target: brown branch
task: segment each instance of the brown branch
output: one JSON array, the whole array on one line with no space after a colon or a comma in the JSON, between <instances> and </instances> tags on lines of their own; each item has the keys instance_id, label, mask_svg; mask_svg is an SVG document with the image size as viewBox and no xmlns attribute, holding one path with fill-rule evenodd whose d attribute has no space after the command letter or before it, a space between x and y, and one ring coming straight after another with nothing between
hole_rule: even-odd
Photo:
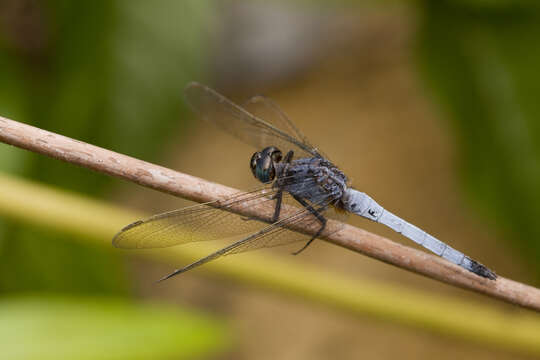
<instances>
[{"instance_id":1,"label":"brown branch","mask_svg":"<svg viewBox=\"0 0 540 360\"><path fill-rule=\"evenodd\" d=\"M107 150L27 125L0 117L0 141L22 148L127 180L164 192L198 202L206 202L225 198L239 191L238 190L195 177ZM346 224L342 230L325 238L328 241L340 246L399 267L443 282L490 296L511 303L538 311L540 310L540 290L536 288L501 277L494 281L480 277L441 258L394 242L390 240ZM254 215L245 213L238 209L238 213L245 215ZM312 229L302 229L308 233ZM259 214L264 218L265 214Z\"/></svg>"}]
</instances>

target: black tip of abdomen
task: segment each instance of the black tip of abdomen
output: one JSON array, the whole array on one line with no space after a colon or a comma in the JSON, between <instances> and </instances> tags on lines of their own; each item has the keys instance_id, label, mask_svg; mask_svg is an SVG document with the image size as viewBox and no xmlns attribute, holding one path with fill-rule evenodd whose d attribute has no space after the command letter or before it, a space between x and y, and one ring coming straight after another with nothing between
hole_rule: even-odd
<instances>
[{"instance_id":1,"label":"black tip of abdomen","mask_svg":"<svg viewBox=\"0 0 540 360\"><path fill-rule=\"evenodd\" d=\"M469 270L474 273L485 278L487 278L491 280L496 280L497 276L495 272L486 267L482 264L476 261L471 259L470 269Z\"/></svg>"}]
</instances>

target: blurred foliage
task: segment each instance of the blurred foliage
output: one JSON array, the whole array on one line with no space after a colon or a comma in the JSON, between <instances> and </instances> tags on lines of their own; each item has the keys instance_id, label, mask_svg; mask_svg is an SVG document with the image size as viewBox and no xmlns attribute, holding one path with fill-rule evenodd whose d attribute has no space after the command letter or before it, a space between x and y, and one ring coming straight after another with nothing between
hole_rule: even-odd
<instances>
[{"instance_id":1,"label":"blurred foliage","mask_svg":"<svg viewBox=\"0 0 540 360\"><path fill-rule=\"evenodd\" d=\"M76 2L64 0L35 1L5 0L0 2L0 105L2 115L80 140L152 161L162 153L164 143L180 137L174 135L183 130L185 109L182 104L182 89L187 82L198 76L205 57L202 48L204 30L211 8L208 1L161 1L159 6L142 0ZM119 257L101 249L77 244L57 233L39 234L31 228L4 223L0 231L3 241L0 254L0 288L4 291L39 290L77 292L97 292L123 293L126 289ZM110 193L112 181L109 177L71 166L36 154L2 146L0 150L0 167L44 182L98 196Z\"/></svg>"},{"instance_id":2,"label":"blurred foliage","mask_svg":"<svg viewBox=\"0 0 540 360\"><path fill-rule=\"evenodd\" d=\"M497 8L504 11L509 8L514 8L518 6L529 8L535 6L537 7L539 5L537 1L533 0L454 0L450 1L446 0L448 2L457 5L462 5L468 7L469 9L473 8L479 10L485 10L490 11Z\"/></svg>"},{"instance_id":3,"label":"blurred foliage","mask_svg":"<svg viewBox=\"0 0 540 360\"><path fill-rule=\"evenodd\" d=\"M156 304L137 304L116 299L95 297L60 297L42 296L38 299L34 297L3 298L0 302L0 337L2 341L2 358L13 360L38 359L45 360L80 359L192 359L215 354L224 350L228 341L225 334L225 327L219 322L202 315Z\"/></svg>"},{"instance_id":4,"label":"blurred foliage","mask_svg":"<svg viewBox=\"0 0 540 360\"><path fill-rule=\"evenodd\" d=\"M529 6L524 2L441 1L423 1L423 13L419 36L420 57L426 77L445 108L451 116L458 140L464 184L469 195L483 212L493 219L497 226L507 231L508 237L537 270L537 278L540 278L540 227L536 226L540 213L540 104L538 100L540 92L540 9L536 3ZM482 8L477 3L485 3Z\"/></svg>"}]
</instances>

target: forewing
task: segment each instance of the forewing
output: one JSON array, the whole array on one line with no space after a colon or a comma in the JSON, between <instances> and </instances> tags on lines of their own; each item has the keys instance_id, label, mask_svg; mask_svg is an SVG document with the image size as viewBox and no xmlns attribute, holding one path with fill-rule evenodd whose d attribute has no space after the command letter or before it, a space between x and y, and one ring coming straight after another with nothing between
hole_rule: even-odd
<instances>
[{"instance_id":1,"label":"forewing","mask_svg":"<svg viewBox=\"0 0 540 360\"><path fill-rule=\"evenodd\" d=\"M206 86L196 83L190 83L185 90L185 95L187 103L191 106L194 112L207 121L211 122L224 131L234 136L244 142L253 146L259 150L269 146L276 146L285 153L290 150L294 150L296 157L306 157L319 156L319 153L309 144L289 133L272 125L264 120L257 117Z\"/></svg>"},{"instance_id":2,"label":"forewing","mask_svg":"<svg viewBox=\"0 0 540 360\"><path fill-rule=\"evenodd\" d=\"M228 211L243 209L248 212L252 211L265 216L266 219L271 219L275 206L275 200L271 198L276 191L266 187L252 192L238 194L228 199L193 206L156 215L144 220L138 221L123 228L113 239L113 245L120 248L132 249L139 248L163 248L196 241L223 239L257 231L266 225L263 222L246 218Z\"/></svg>"},{"instance_id":3,"label":"forewing","mask_svg":"<svg viewBox=\"0 0 540 360\"><path fill-rule=\"evenodd\" d=\"M277 103L270 98L262 95L255 95L244 103L243 104L243 109L259 119L262 119L276 128L290 135L297 140L311 148L313 148L307 138L296 126L290 119L287 114L283 111Z\"/></svg>"},{"instance_id":4,"label":"forewing","mask_svg":"<svg viewBox=\"0 0 540 360\"><path fill-rule=\"evenodd\" d=\"M195 262L174 271L160 280L164 280L202 265L223 256L264 248L266 248L288 244L302 240L307 241L320 229L321 224L317 217L313 215L312 211L304 207L299 207L285 204L279 221L264 227L252 234ZM326 217L334 211L331 205L332 199L328 198L319 203L310 205L320 214ZM319 236L327 236L341 229L343 223L332 223L324 229ZM294 230L308 230L308 234Z\"/></svg>"}]
</instances>

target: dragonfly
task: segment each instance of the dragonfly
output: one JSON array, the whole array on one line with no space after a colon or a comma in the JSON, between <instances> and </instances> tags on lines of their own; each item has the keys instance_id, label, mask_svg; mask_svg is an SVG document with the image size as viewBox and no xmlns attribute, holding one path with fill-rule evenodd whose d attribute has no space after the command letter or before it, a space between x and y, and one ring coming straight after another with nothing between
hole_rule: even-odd
<instances>
[{"instance_id":1,"label":"dragonfly","mask_svg":"<svg viewBox=\"0 0 540 360\"><path fill-rule=\"evenodd\" d=\"M163 248L197 241L221 239L234 239L231 244L192 263L175 270L157 281L165 280L195 268L220 257L252 250L289 244L304 240L304 244L294 254L298 254L307 248L316 238L328 236L341 229L344 220L348 214L354 214L385 225L433 253L477 275L492 280L498 276L490 269L385 209L366 194L351 187L347 176L319 150L313 146L281 109L271 99L261 96L252 97L244 106L239 106L209 87L194 82L185 87L185 99L193 111L200 117L240 140L259 149L252 156L249 163L252 174L263 185L254 190L238 193L227 198L163 213L133 223L123 228L112 240L115 247L127 249ZM343 220L329 226L329 219Z\"/></svg>"}]
</instances>

